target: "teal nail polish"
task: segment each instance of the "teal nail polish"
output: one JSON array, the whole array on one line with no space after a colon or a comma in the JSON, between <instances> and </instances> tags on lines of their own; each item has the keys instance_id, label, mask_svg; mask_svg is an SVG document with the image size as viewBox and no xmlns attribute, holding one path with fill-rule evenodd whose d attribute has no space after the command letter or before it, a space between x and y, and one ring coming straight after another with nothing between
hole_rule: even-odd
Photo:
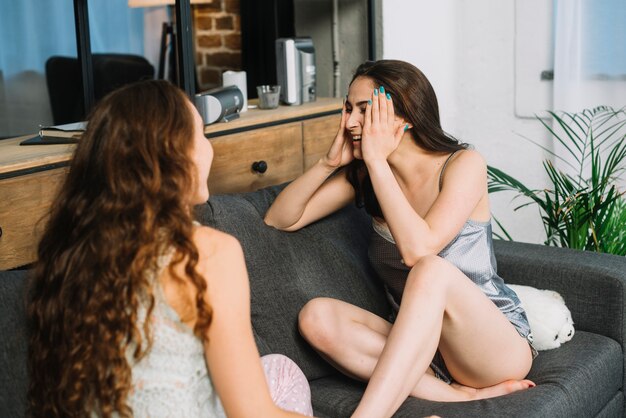
<instances>
[{"instance_id":1,"label":"teal nail polish","mask_svg":"<svg viewBox=\"0 0 626 418\"><path fill-rule=\"evenodd\" d=\"M389 93L387 93L386 96L388 100L391 100L391 97Z\"/></svg>"},{"instance_id":2,"label":"teal nail polish","mask_svg":"<svg viewBox=\"0 0 626 418\"><path fill-rule=\"evenodd\" d=\"M372 99L368 100L368 104L371 105L372 104L372 100L370 100Z\"/></svg>"},{"instance_id":3,"label":"teal nail polish","mask_svg":"<svg viewBox=\"0 0 626 418\"><path fill-rule=\"evenodd\" d=\"M385 91L384 87L382 86L380 86L380 93L384 93Z\"/></svg>"},{"instance_id":4,"label":"teal nail polish","mask_svg":"<svg viewBox=\"0 0 626 418\"><path fill-rule=\"evenodd\" d=\"M374 95L377 96L378 96L378 91L376 88L374 91Z\"/></svg>"}]
</instances>

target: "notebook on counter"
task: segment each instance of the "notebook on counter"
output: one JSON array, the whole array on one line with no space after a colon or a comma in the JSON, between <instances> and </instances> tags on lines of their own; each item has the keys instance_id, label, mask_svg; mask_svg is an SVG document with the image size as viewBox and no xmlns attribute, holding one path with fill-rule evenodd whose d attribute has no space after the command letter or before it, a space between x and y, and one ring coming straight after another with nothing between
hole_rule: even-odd
<instances>
[{"instance_id":1,"label":"notebook on counter","mask_svg":"<svg viewBox=\"0 0 626 418\"><path fill-rule=\"evenodd\" d=\"M80 138L86 129L87 123L83 121L74 123L51 126L40 126L39 134L33 137L20 142L20 145L34 145L57 144L70 144L77 143Z\"/></svg>"}]
</instances>

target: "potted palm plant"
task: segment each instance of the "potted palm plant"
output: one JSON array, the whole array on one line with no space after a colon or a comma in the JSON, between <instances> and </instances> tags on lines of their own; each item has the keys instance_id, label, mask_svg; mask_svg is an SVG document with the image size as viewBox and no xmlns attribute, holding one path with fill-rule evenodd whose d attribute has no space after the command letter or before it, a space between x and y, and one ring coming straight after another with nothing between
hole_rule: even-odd
<instances>
[{"instance_id":1,"label":"potted palm plant","mask_svg":"<svg viewBox=\"0 0 626 418\"><path fill-rule=\"evenodd\" d=\"M577 113L549 112L555 123L551 125L540 118L540 122L550 131L552 139L561 144L565 152L563 157L533 141L555 159L563 163L564 171L557 169L551 160L544 160L543 165L551 184L547 189L531 189L513 177L494 167L488 166L489 192L512 191L517 193L514 199L523 198L524 202L518 205L514 210L530 205L537 204L546 234L545 244L620 255L626 255L626 193L618 188L617 181L626 169L626 108L617 110L604 106ZM495 220L504 235L496 234L498 238L511 238L499 221Z\"/></svg>"}]
</instances>

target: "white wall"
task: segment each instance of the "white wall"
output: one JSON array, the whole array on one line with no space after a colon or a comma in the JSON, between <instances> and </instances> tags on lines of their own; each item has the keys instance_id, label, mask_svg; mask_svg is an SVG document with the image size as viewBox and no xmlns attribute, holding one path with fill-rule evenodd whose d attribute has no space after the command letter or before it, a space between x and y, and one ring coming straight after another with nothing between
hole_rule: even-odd
<instances>
[{"instance_id":1,"label":"white wall","mask_svg":"<svg viewBox=\"0 0 626 418\"><path fill-rule=\"evenodd\" d=\"M383 58L401 59L412 63L422 70L431 82L438 96L443 128L456 137L475 146L486 159L488 164L501 169L519 179L530 188L543 188L548 183L541 162L546 156L542 150L520 136L530 138L546 146L552 147L547 133L537 120L517 117L515 113L515 0L475 0L469 1L447 0L385 0L382 5L383 21ZM513 194L499 193L491 196L492 212L504 225L516 241L542 243L545 237L538 210L535 205L513 213L513 208L527 200L512 200ZM538 114L545 109L537 109Z\"/></svg>"}]
</instances>

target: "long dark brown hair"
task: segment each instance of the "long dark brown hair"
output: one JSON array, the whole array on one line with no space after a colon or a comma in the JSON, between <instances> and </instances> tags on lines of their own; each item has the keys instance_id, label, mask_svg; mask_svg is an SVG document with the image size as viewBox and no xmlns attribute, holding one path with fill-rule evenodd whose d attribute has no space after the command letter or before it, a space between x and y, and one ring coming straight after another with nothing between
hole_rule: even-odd
<instances>
[{"instance_id":1,"label":"long dark brown hair","mask_svg":"<svg viewBox=\"0 0 626 418\"><path fill-rule=\"evenodd\" d=\"M138 307L146 303L148 318L154 306L152 277L157 268L157 259L167 248L176 250L169 272L178 280L185 280L174 275L173 266L184 261L185 273L197 290L196 304L198 316L194 332L203 340L211 320L211 310L204 298L207 283L196 271L198 251L192 240L192 209L187 199L193 192L196 173L191 158L194 128L189 99L177 88L165 81L146 81L124 87L110 94L97 105L90 116L87 130L78 144L67 176L53 204L50 217L38 248L38 255L29 289L28 315L30 334L29 359L29 415L51 417L75 417L95 414L108 417L114 413L131 417L132 411L127 402L132 381L127 352L137 361L148 351L151 341L148 321L138 325Z\"/></svg>"},{"instance_id":2,"label":"long dark brown hair","mask_svg":"<svg viewBox=\"0 0 626 418\"><path fill-rule=\"evenodd\" d=\"M422 72L410 63L397 60L366 61L357 68L351 81L350 86L359 76L371 79L375 87L384 86L385 90L393 100L395 114L405 120L412 128L407 131L415 141L418 146L430 152L444 154L467 148L468 144L462 143L444 131L441 126L437 97L431 84ZM362 160L353 160L347 167L347 177L356 192L356 203L359 207L363 206L370 215L382 217L382 211L374 193L370 177Z\"/></svg>"}]
</instances>

